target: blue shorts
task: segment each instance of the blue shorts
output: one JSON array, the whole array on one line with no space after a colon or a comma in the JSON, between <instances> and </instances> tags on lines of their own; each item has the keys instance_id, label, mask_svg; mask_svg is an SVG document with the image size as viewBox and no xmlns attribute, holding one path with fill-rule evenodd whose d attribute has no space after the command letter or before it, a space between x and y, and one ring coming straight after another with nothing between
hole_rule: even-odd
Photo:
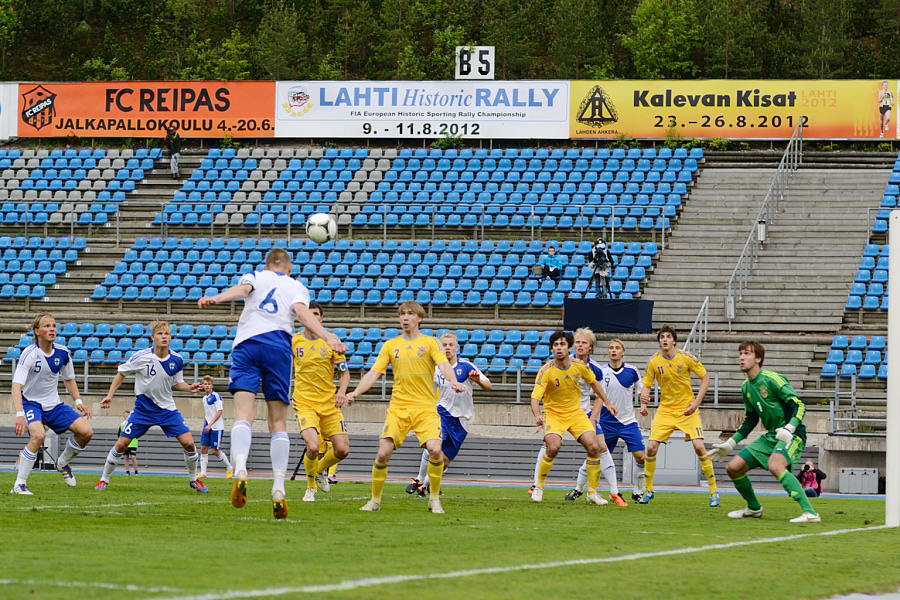
<instances>
[{"instance_id":1,"label":"blue shorts","mask_svg":"<svg viewBox=\"0 0 900 600\"><path fill-rule=\"evenodd\" d=\"M595 433L598 435L603 435L603 429L601 425L599 418L595 425ZM587 415L589 419L593 411L587 411L586 415Z\"/></svg>"},{"instance_id":2,"label":"blue shorts","mask_svg":"<svg viewBox=\"0 0 900 600\"><path fill-rule=\"evenodd\" d=\"M451 415L443 406L438 406L437 411L440 417L441 421L442 451L448 460L453 460L457 455L467 435L467 432L460 423L460 419Z\"/></svg>"},{"instance_id":3,"label":"blue shorts","mask_svg":"<svg viewBox=\"0 0 900 600\"><path fill-rule=\"evenodd\" d=\"M207 447L217 449L220 447L223 438L224 430L210 430L208 433L205 428L207 424L205 421L201 434L201 438L200 445L203 447Z\"/></svg>"},{"instance_id":4,"label":"blue shorts","mask_svg":"<svg viewBox=\"0 0 900 600\"><path fill-rule=\"evenodd\" d=\"M292 363L292 356L290 350L284 351L275 346L250 339L242 342L232 350L228 392L245 391L255 394L262 388L265 401L280 401L290 404L290 386Z\"/></svg>"},{"instance_id":5,"label":"blue shorts","mask_svg":"<svg viewBox=\"0 0 900 600\"><path fill-rule=\"evenodd\" d=\"M146 397L137 396L134 410L128 417L121 427L120 436L131 439L141 438L151 426L159 426L167 437L176 437L186 433L190 433L190 429L185 422L179 410L166 410L159 407Z\"/></svg>"},{"instance_id":6,"label":"blue shorts","mask_svg":"<svg viewBox=\"0 0 900 600\"><path fill-rule=\"evenodd\" d=\"M40 422L58 434L66 432L74 421L81 417L79 413L69 406L63 403L58 404L50 410L43 410L41 404L34 402L23 399L23 409L25 412L26 423Z\"/></svg>"},{"instance_id":7,"label":"blue shorts","mask_svg":"<svg viewBox=\"0 0 900 600\"><path fill-rule=\"evenodd\" d=\"M612 453L620 439L624 441L629 452L643 451L645 448L641 431L637 422L633 422L625 426L613 416L606 412L603 412L598 419L598 431L602 423L603 434L607 447Z\"/></svg>"}]
</instances>

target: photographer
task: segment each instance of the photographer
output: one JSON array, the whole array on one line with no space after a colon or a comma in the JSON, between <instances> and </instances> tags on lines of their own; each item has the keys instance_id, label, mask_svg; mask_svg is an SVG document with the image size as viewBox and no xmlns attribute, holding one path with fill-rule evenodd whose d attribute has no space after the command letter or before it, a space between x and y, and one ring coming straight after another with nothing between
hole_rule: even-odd
<instances>
[{"instance_id":1,"label":"photographer","mask_svg":"<svg viewBox=\"0 0 900 600\"><path fill-rule=\"evenodd\" d=\"M807 460L798 475L798 479L806 495L813 498L818 497L822 492L821 483L827 476L824 472L815 467L815 463L811 460Z\"/></svg>"},{"instance_id":2,"label":"photographer","mask_svg":"<svg viewBox=\"0 0 900 600\"><path fill-rule=\"evenodd\" d=\"M605 298L609 297L609 282L610 270L614 265L613 257L610 252L608 246L604 240L599 239L594 245L588 253L589 265L593 271L590 283L587 288L590 289L591 285L595 285L595 293L597 298Z\"/></svg>"}]
</instances>

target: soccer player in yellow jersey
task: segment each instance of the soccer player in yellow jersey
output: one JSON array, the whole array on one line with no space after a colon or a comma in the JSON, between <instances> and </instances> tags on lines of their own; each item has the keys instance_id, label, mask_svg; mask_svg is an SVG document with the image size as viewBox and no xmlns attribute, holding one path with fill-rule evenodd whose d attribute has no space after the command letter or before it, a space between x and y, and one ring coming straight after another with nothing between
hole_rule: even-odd
<instances>
[{"instance_id":1,"label":"soccer player in yellow jersey","mask_svg":"<svg viewBox=\"0 0 900 600\"><path fill-rule=\"evenodd\" d=\"M346 393L350 378L344 354L335 353L326 341L305 329L292 338L294 381L292 402L306 448L304 462L308 486L302 501L313 502L318 488L327 493L330 488L326 473L327 469L345 458L349 453L349 439L341 407L349 404ZM312 301L309 306L311 314L323 324L324 318L322 306ZM334 385L334 370L340 371L339 388ZM327 451L320 443L320 437L331 444Z\"/></svg>"},{"instance_id":2,"label":"soccer player in yellow jersey","mask_svg":"<svg viewBox=\"0 0 900 600\"><path fill-rule=\"evenodd\" d=\"M654 497L653 481L659 444L667 442L673 431L681 430L692 444L700 460L701 468L708 481L710 494L709 507L719 507L719 497L712 462L707 456L701 420L698 411L710 383L705 367L691 354L676 348L677 332L667 325L659 329L657 337L660 350L649 361L643 377L639 413L646 416L652 386L655 380L660 386L660 403L652 423L645 456L645 479L646 491L638 502L645 505ZM691 373L702 379L695 398L691 385Z\"/></svg>"},{"instance_id":3,"label":"soccer player in yellow jersey","mask_svg":"<svg viewBox=\"0 0 900 600\"><path fill-rule=\"evenodd\" d=\"M444 463L442 451L441 423L437 408L438 393L433 383L436 366L455 392L463 392L466 388L457 381L443 350L434 337L421 335L419 328L426 312L419 303L407 302L400 305L398 312L403 335L387 341L380 350L373 368L364 375L355 389L346 396L351 403L371 387L392 366L394 382L390 401L373 468L372 481L372 498L360 509L364 511L376 511L380 509L382 492L386 480L388 464L393 450L400 446L410 429L415 433L419 442L429 453L428 476L431 483L427 510L440 514L444 513L439 500L440 486Z\"/></svg>"},{"instance_id":4,"label":"soccer player in yellow jersey","mask_svg":"<svg viewBox=\"0 0 900 600\"><path fill-rule=\"evenodd\" d=\"M540 459L537 486L532 490L531 499L536 502L541 502L546 478L561 447L563 433L567 431L587 450L588 493L586 502L599 505L608 504L597 491L600 475L606 461L610 467L612 463L604 440L596 434L596 420L603 405L615 416L617 410L608 401L602 386L590 368L580 361L574 361L570 355L570 349L575 341L571 332L557 331L549 337L554 359L543 366L537 376L531 398L531 407L536 425L543 426L546 451ZM597 396L589 418L581 407L580 380L590 385ZM540 405L543 400L545 415L540 412ZM624 506L625 502L619 499L618 505Z\"/></svg>"}]
</instances>

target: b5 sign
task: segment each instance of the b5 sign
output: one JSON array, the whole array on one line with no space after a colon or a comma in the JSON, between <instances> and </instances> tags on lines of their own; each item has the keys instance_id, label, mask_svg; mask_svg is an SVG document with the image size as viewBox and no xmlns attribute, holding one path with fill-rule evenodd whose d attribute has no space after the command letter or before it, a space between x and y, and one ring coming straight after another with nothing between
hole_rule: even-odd
<instances>
[{"instance_id":1,"label":"b5 sign","mask_svg":"<svg viewBox=\"0 0 900 600\"><path fill-rule=\"evenodd\" d=\"M274 137L274 82L113 82L109 83L63 83L19 84L19 137L164 137L168 126L174 123L184 137L219 138L229 134L234 137Z\"/></svg>"}]
</instances>

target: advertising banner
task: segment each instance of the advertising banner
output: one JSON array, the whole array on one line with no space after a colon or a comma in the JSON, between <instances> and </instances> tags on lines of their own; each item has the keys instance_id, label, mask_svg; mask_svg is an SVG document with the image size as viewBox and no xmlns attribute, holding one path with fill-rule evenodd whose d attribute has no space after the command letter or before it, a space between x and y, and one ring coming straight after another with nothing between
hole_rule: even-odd
<instances>
[{"instance_id":1,"label":"advertising banner","mask_svg":"<svg viewBox=\"0 0 900 600\"><path fill-rule=\"evenodd\" d=\"M5 141L17 136L17 107L18 85L14 83L4 83L0 85L0 140Z\"/></svg>"},{"instance_id":2,"label":"advertising banner","mask_svg":"<svg viewBox=\"0 0 900 600\"><path fill-rule=\"evenodd\" d=\"M804 124L804 139L897 139L897 116L898 80L793 80L783 81L761 80L701 80L697 81L571 81L570 135L572 139L614 139L619 137L643 139L688 138L709 139L789 139L798 122Z\"/></svg>"},{"instance_id":3,"label":"advertising banner","mask_svg":"<svg viewBox=\"0 0 900 600\"><path fill-rule=\"evenodd\" d=\"M323 81L277 82L275 110L275 131L278 138L439 138L451 135L465 138L546 139L568 139L569 82L564 81L432 81L428 82L366 81L329 82Z\"/></svg>"},{"instance_id":4,"label":"advertising banner","mask_svg":"<svg viewBox=\"0 0 900 600\"><path fill-rule=\"evenodd\" d=\"M266 138L274 136L273 108L275 82L110 82L106 83L22 83L18 85L18 102L17 121L19 137L164 137L169 123L175 123L182 136L188 138L223 138L227 133L236 138Z\"/></svg>"}]
</instances>

